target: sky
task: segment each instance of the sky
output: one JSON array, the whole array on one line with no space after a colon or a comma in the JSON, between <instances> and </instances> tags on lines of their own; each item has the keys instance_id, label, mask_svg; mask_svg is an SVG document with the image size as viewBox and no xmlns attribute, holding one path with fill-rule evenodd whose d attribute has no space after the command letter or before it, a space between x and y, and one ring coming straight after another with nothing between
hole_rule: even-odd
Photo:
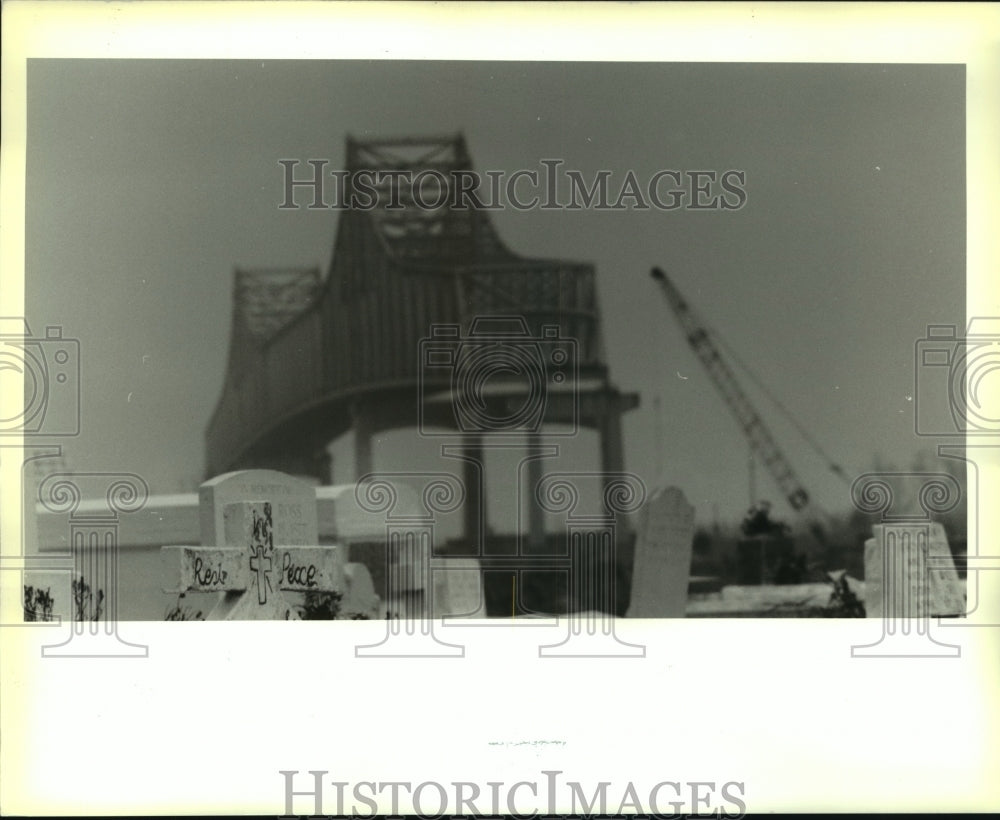
<instances>
[{"instance_id":1,"label":"sky","mask_svg":"<svg viewBox=\"0 0 1000 820\"><path fill-rule=\"evenodd\" d=\"M571 259L595 264L607 362L615 385L642 398L624 422L626 468L652 486L682 487L701 521L738 519L748 505L748 447L739 428L693 354L648 272L653 265L664 267L702 317L851 477L888 463L904 469L936 442L914 434L914 403L946 414L943 395L915 395L914 346L931 324L965 324L965 77L960 65L571 63L390 61L33 60L29 62L26 227L26 313L35 337L53 324L80 341L82 432L64 446L73 469L132 471L146 478L154 492L191 491L204 476L204 432L222 387L228 349L234 267L329 266L337 224L336 211L284 210L281 159L324 158L343 168L345 138L464 133L476 170L540 169L540 160L557 158L589 179L600 169L645 180L661 169L744 171L747 202L740 210L496 211L490 217L506 246L523 256ZM831 512L850 508L848 488L740 370L736 372L813 498ZM375 469L396 470L434 463L434 446L402 430L376 442ZM333 443L335 481L351 480L350 440ZM570 460L575 467L597 469L597 440L591 434ZM758 466L757 491L787 516L778 491Z\"/></svg>"},{"instance_id":2,"label":"sky","mask_svg":"<svg viewBox=\"0 0 1000 820\"><path fill-rule=\"evenodd\" d=\"M746 446L647 275L658 263L831 454L852 472L868 469L877 456L905 464L925 445L912 434L913 346L931 322L962 322L965 179L971 194L969 244L977 311L1000 316L984 279L994 267L996 151L996 14L950 4L887 12L886 7L590 4L554 18L544 7L430 5L290 4L202 9L201 4L11 4L3 7L4 192L19 198L21 127L27 117L26 242L27 312L36 336L55 323L82 343L83 434L67 442L69 461L78 470L129 470L145 476L157 493L193 486L202 478L204 430L221 389L227 351L234 266L329 265L337 214L280 210L280 157L342 157L345 136L464 132L477 169L517 169L556 156L580 171L744 168L749 201L738 211L492 213L499 235L520 254L576 258L595 265L611 376L621 389L640 392L643 405L625 419L626 466L650 482L681 486L701 517L740 515L746 503ZM496 629L437 633L469 648L460 663L448 660L446 687L435 660L363 660L354 648L385 637L374 625L317 631L244 624L200 640L189 631L124 622L118 635L151 650L143 662L60 664L38 657L51 630L2 630L11 731L8 802L84 806L136 813L166 799L182 813L222 804L255 813L281 799L275 771L324 769L356 784L380 776L488 782L500 771L531 781L550 769L581 782L652 783L740 780L751 808L989 806L996 671L989 629L929 629L935 640L963 646L958 662L889 661L856 663L848 647L879 639L878 623L800 624L776 617L765 624L740 621L615 622L618 637L648 647L643 661L628 660L628 697L615 698L612 719L588 722L598 692L620 691L623 668L606 658L540 659L538 646L560 640L555 631ZM401 55L416 54L718 60L902 60L936 65L394 63L43 61L29 55ZM845 488L811 458L799 437L754 395L811 493L829 507L846 505ZM178 734L194 704L211 703L230 721L227 754ZM933 748L949 748L947 772L913 738L913 715L925 713L929 693L946 692L951 719L931 722ZM60 789L52 790L38 740L87 737L91 754L60 770ZM282 721L276 734L243 716L258 713L260 691L292 692L303 720ZM880 743L850 745L784 714L814 714L818 702L828 725L877 726ZM376 467L393 468L418 454L403 435L376 448ZM3 236L3 297L22 270L18 237ZM384 725L406 725L389 743L371 726L373 707ZM997 623L987 594L971 620ZM20 231L18 215L5 198L3 227ZM334 447L339 478L347 476L346 442ZM967 112L971 145L968 177L962 160ZM744 676L711 674L721 659ZM831 771L851 786L830 792ZM442 732L442 714L463 715Z\"/></svg>"}]
</instances>

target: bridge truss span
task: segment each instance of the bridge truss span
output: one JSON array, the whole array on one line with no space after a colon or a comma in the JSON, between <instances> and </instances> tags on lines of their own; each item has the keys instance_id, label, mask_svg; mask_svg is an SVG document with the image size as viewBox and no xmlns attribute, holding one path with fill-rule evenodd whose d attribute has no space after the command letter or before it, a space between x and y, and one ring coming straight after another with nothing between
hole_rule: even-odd
<instances>
[{"instance_id":1,"label":"bridge truss span","mask_svg":"<svg viewBox=\"0 0 1000 820\"><path fill-rule=\"evenodd\" d=\"M522 323L513 343L544 352L546 376L562 383L547 396L538 424L577 424L598 430L602 440L602 468L613 473L622 470L620 415L638 404L637 395L620 393L610 382L604 354L593 264L570 261L522 258L511 252L499 238L486 211L468 207L422 207L402 188L394 192L382 185L375 207L343 209L327 278L316 269L236 270L228 363L222 392L206 432L206 471L209 477L239 468L266 467L330 480L325 445L352 428L358 441L357 471L371 466L370 438L376 431L423 426L461 431L463 418L448 403L455 398L455 368L431 364L427 352L455 346L468 354L485 320L504 319ZM463 137L459 135L426 139L347 141L348 186L360 170L435 171L448 180L454 171L473 168ZM504 415L504 402L517 401L518 379L504 389L482 397L486 411Z\"/></svg>"}]
</instances>

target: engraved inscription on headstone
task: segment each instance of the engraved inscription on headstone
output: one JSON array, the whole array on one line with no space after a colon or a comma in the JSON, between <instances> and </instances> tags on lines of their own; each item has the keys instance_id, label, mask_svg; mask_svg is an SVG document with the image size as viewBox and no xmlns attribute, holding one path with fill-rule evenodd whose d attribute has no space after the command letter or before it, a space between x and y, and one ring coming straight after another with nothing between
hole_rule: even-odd
<instances>
[{"instance_id":1,"label":"engraved inscription on headstone","mask_svg":"<svg viewBox=\"0 0 1000 820\"><path fill-rule=\"evenodd\" d=\"M641 509L635 555L631 600L627 616L633 618L684 617L690 572L694 526L694 509L686 500L681 490L671 487L655 492Z\"/></svg>"},{"instance_id":2,"label":"engraved inscription on headstone","mask_svg":"<svg viewBox=\"0 0 1000 820\"><path fill-rule=\"evenodd\" d=\"M272 506L274 543L292 546L313 546L318 544L317 508L315 488L306 482L280 472L271 470L245 470L222 475L205 482L199 488L200 541L202 545L220 545L225 543L224 511L227 504L260 499L268 501Z\"/></svg>"},{"instance_id":3,"label":"engraved inscription on headstone","mask_svg":"<svg viewBox=\"0 0 1000 820\"><path fill-rule=\"evenodd\" d=\"M297 541L307 535L310 518L303 503L294 499L297 484L302 484L312 493L307 484L275 473L287 481L286 485L272 480L266 486L272 490L280 486L286 486L285 504L275 505L269 501L241 501L223 504L223 510L202 511L202 521L211 523L216 532L221 532L221 546L183 547L164 547L162 551L168 571L174 573L174 582L167 592L205 591L225 591L227 596L208 615L208 620L277 619L298 619L298 613L282 592L345 592L344 550L338 546L300 546L281 537L280 532ZM230 474L225 490L241 484L230 479L240 474ZM227 491L214 495L217 501L226 500ZM287 514L293 522L282 524L281 513ZM313 501L311 522L315 527L315 505Z\"/></svg>"},{"instance_id":4,"label":"engraved inscription on headstone","mask_svg":"<svg viewBox=\"0 0 1000 820\"><path fill-rule=\"evenodd\" d=\"M318 545L316 490L309 484L276 471L252 470L227 474L204 483L200 489L199 519L203 537L202 546L169 546L161 548L168 579L167 592L225 593L207 619L297 619L303 603L309 605L308 593L335 593L340 597L338 617L412 619L432 617L485 617L479 562L474 559L443 559L431 566L430 536L426 526L418 525L389 533L390 555L386 570L393 592L384 603L375 590L370 571L362 564L348 563L345 545ZM359 533L366 533L362 521L351 524ZM255 496L251 493L272 493L272 497ZM288 593L308 594L303 600ZM434 612L427 611L433 601Z\"/></svg>"}]
</instances>

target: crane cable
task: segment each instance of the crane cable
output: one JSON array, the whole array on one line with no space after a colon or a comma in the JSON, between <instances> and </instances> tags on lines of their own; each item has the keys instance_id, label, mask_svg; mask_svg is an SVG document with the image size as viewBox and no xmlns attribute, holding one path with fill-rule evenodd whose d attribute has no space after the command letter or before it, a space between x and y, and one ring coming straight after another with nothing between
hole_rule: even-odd
<instances>
[{"instance_id":1,"label":"crane cable","mask_svg":"<svg viewBox=\"0 0 1000 820\"><path fill-rule=\"evenodd\" d=\"M719 332L714 329L702 324L709 334L714 337L737 365L762 392L781 412L786 418L798 431L819 456L824 459L829 469L850 487L853 482L841 466L825 451L819 443L788 409L739 357L733 348Z\"/></svg>"}]
</instances>

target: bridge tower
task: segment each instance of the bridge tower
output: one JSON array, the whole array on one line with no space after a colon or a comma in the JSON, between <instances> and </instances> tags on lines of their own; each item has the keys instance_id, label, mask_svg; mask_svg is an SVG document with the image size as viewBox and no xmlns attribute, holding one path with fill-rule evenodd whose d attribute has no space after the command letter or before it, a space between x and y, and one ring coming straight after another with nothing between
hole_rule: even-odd
<instances>
[{"instance_id":1,"label":"bridge tower","mask_svg":"<svg viewBox=\"0 0 1000 820\"><path fill-rule=\"evenodd\" d=\"M356 477L372 471L372 437L385 430L416 427L429 435L448 430L468 454L516 427L530 448L542 430L596 429L600 439L601 470L609 474L623 471L621 415L638 405L638 396L613 387L605 364L593 264L517 256L502 243L485 210L458 200L455 187L466 184L473 166L461 134L430 138L347 140L345 189L336 192L331 176L322 198L354 204L342 211L327 278L310 269L236 271L229 357L222 393L206 431L206 468L209 476L239 468L266 467L330 480L326 444L353 429ZM480 471L467 459L465 529L470 538L482 519ZM543 537L542 511L529 509L532 538ZM313 167L301 162L294 170L296 180L311 178ZM541 460L529 463L529 480L540 478ZM299 186L297 194L308 206L312 190Z\"/></svg>"}]
</instances>

